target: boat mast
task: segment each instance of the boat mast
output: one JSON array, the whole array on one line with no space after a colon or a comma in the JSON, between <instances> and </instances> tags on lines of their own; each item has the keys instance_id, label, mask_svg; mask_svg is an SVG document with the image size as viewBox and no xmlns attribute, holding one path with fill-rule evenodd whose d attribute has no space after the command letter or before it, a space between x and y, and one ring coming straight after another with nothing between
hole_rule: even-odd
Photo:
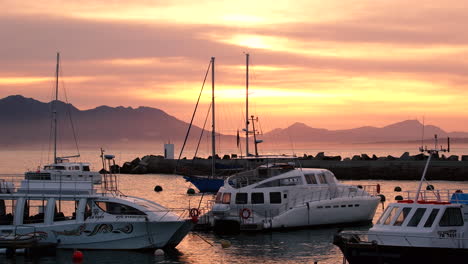
<instances>
[{"instance_id":1,"label":"boat mast","mask_svg":"<svg viewBox=\"0 0 468 264\"><path fill-rule=\"evenodd\" d=\"M427 149L427 147L420 147L420 151L422 152L426 152L430 155L429 156L425 165L422 176L417 189L415 198L415 202L419 201L422 185L423 182L427 180L425 178L432 156L436 155L440 152L450 152L450 139L451 138L447 137L447 143L448 147L446 149L442 148L442 146L438 147L438 139L437 135L438 134L434 135L434 149Z\"/></svg>"},{"instance_id":2,"label":"boat mast","mask_svg":"<svg viewBox=\"0 0 468 264\"><path fill-rule=\"evenodd\" d=\"M214 97L215 91L215 57L211 57L212 77L212 175L214 178L215 174L215 157L216 153L215 142L215 95Z\"/></svg>"},{"instance_id":3,"label":"boat mast","mask_svg":"<svg viewBox=\"0 0 468 264\"><path fill-rule=\"evenodd\" d=\"M246 135L246 156L249 156L249 112L248 114L249 106L248 97L249 79L249 53L246 53L246 119L245 117L246 123L246 129L245 127Z\"/></svg>"},{"instance_id":4,"label":"boat mast","mask_svg":"<svg viewBox=\"0 0 468 264\"><path fill-rule=\"evenodd\" d=\"M256 136L255 121L258 121L258 116L256 120L255 120L253 115L252 114L251 118L253 129L254 142L255 150L255 155L256 157L260 156L258 154L258 148L257 146L258 142Z\"/></svg>"},{"instance_id":5,"label":"boat mast","mask_svg":"<svg viewBox=\"0 0 468 264\"><path fill-rule=\"evenodd\" d=\"M61 53L57 52L56 64L56 68L55 93L55 99L53 103L52 104L53 109L52 110L53 114L54 132L54 164L57 163L57 111L56 107L58 100L58 95L59 67L60 54Z\"/></svg>"}]
</instances>

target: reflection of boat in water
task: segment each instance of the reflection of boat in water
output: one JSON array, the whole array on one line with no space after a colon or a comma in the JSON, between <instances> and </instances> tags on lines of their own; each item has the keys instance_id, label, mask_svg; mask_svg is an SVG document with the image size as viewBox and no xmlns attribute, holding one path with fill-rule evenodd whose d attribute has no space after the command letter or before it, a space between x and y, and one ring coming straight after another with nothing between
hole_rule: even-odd
<instances>
[{"instance_id":1,"label":"reflection of boat in water","mask_svg":"<svg viewBox=\"0 0 468 264\"><path fill-rule=\"evenodd\" d=\"M354 186L339 183L331 171L323 169L299 169L288 163L273 163L260 166L255 169L236 174L228 178L218 192L215 203L210 212L214 229L221 232L237 230L257 230L274 229L337 224L364 223L371 222L380 199L377 195L378 186Z\"/></svg>"},{"instance_id":2,"label":"reflection of boat in water","mask_svg":"<svg viewBox=\"0 0 468 264\"><path fill-rule=\"evenodd\" d=\"M0 246L13 249L28 247L54 246L58 248L102 249L144 249L169 248L177 246L192 227L192 221L184 219L174 211L148 200L124 195L119 191L117 176L106 172L102 176L96 172L92 172L88 163L74 163L56 156L56 139L54 145L54 164L47 165L35 172L28 172L23 175L4 175L0 182ZM109 169L114 155L102 155L104 167L107 159ZM57 54L57 78L59 57ZM54 119L56 125L55 110Z\"/></svg>"},{"instance_id":3,"label":"reflection of boat in water","mask_svg":"<svg viewBox=\"0 0 468 264\"><path fill-rule=\"evenodd\" d=\"M461 190L434 190L433 186L428 185L425 191L421 191L422 184L425 180L425 175L432 156L439 151L435 150L426 150L430 154L417 191L408 193L406 200L401 200L389 205L374 226L367 232L358 232L346 231L335 235L334 244L339 247L350 264L383 263L465 263L468 255L468 221L466 217L468 213L468 195Z\"/></svg>"}]
</instances>

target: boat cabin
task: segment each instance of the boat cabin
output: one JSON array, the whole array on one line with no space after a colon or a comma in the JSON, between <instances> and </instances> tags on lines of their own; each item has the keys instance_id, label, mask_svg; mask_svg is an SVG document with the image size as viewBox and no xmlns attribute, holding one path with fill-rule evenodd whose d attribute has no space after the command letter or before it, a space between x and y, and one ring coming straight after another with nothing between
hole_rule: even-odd
<instances>
[{"instance_id":1,"label":"boat cabin","mask_svg":"<svg viewBox=\"0 0 468 264\"><path fill-rule=\"evenodd\" d=\"M336 183L337 181L334 175L330 171L323 169L306 169L296 170L293 165L284 163L279 164L262 165L253 170L239 173L228 178L227 181L230 186L236 189L242 188L248 186L255 186L252 188L258 188L273 187L312 184L323 184Z\"/></svg>"},{"instance_id":2,"label":"boat cabin","mask_svg":"<svg viewBox=\"0 0 468 264\"><path fill-rule=\"evenodd\" d=\"M393 203L388 206L372 229L368 232L369 241L376 240L379 244L386 245L394 245L409 244L413 246L435 246L446 247L454 243L464 243L467 227L464 223L468 223L468 208L462 204L453 204L449 202L432 202L422 201L415 203L410 200L404 200L397 203Z\"/></svg>"},{"instance_id":3,"label":"boat cabin","mask_svg":"<svg viewBox=\"0 0 468 264\"><path fill-rule=\"evenodd\" d=\"M73 162L64 162L64 160L60 160L63 161L58 163L53 164L45 165L43 169L35 171L30 171L25 173L25 179L28 180L55 181L88 181L94 184L100 184L102 180L101 175L97 172L91 171L89 163Z\"/></svg>"},{"instance_id":4,"label":"boat cabin","mask_svg":"<svg viewBox=\"0 0 468 264\"><path fill-rule=\"evenodd\" d=\"M32 195L26 196L10 195L10 197L0 197L0 226L5 225L14 225L43 224L50 225L59 222L67 221L78 222L82 222L88 219L97 219L105 217L118 218L123 215L127 216L132 215L134 219L139 217L143 220L148 214L144 211L155 210L155 208L148 209L148 206L144 204L133 204L121 199L112 199L100 197L71 196L59 197L47 195Z\"/></svg>"}]
</instances>

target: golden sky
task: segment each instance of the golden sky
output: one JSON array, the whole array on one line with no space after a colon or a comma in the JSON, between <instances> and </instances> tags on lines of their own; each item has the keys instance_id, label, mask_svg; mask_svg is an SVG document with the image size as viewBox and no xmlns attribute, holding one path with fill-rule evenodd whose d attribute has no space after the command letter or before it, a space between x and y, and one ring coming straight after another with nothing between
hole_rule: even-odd
<instances>
[{"instance_id":1,"label":"golden sky","mask_svg":"<svg viewBox=\"0 0 468 264\"><path fill-rule=\"evenodd\" d=\"M466 14L467 0L428 1L378 0L333 0L323 1L301 0L276 1L144 0L69 1L51 0L0 0L2 8L0 12L0 55L2 62L0 69L0 97L17 94L45 101L51 100L55 65L55 52L61 52L62 75L70 103L83 110L101 105L120 106L148 106L158 108L185 121L189 120L211 56L216 57L216 95L221 133L230 133L242 126L244 117L245 51L251 54L250 89L251 113L259 116L265 131L301 122L316 128L341 129L368 125L381 126L409 119L425 119L427 123L439 126L448 131L468 131L468 36L465 31L468 21ZM202 106L207 107L210 99L208 83ZM197 118L199 126L204 115Z\"/></svg>"}]
</instances>

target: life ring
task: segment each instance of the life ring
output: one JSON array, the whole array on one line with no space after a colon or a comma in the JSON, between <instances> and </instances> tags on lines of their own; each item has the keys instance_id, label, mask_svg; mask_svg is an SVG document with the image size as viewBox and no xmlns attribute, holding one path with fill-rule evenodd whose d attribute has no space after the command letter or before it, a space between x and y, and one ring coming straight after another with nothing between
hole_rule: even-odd
<instances>
[{"instance_id":1,"label":"life ring","mask_svg":"<svg viewBox=\"0 0 468 264\"><path fill-rule=\"evenodd\" d=\"M243 208L240 212L240 217L243 219L248 219L251 215L251 210L247 208Z\"/></svg>"},{"instance_id":2,"label":"life ring","mask_svg":"<svg viewBox=\"0 0 468 264\"><path fill-rule=\"evenodd\" d=\"M200 213L198 209L196 208L191 208L189 212L190 217L195 218L193 217L198 217Z\"/></svg>"}]
</instances>

